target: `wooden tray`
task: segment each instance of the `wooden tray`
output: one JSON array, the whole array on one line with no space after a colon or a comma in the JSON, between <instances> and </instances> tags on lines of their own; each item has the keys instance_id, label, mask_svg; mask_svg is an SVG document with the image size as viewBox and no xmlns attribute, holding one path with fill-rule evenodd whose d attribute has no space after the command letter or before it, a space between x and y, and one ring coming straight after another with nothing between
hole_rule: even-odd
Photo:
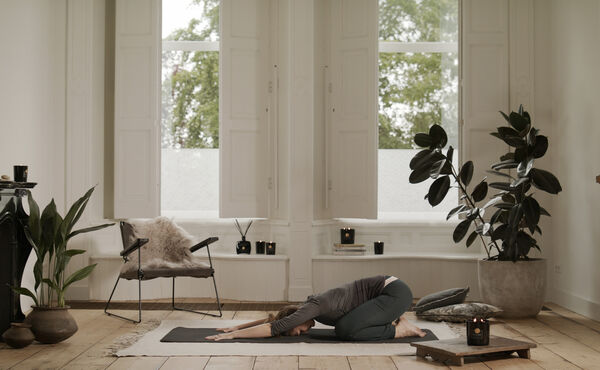
<instances>
[{"instance_id":1,"label":"wooden tray","mask_svg":"<svg viewBox=\"0 0 600 370\"><path fill-rule=\"evenodd\" d=\"M490 336L490 344L486 346L471 346L467 345L465 337L453 339L411 343L412 346L417 348L417 357L423 357L430 356L433 360L442 362L447 365L462 366L464 363L464 357L503 353L508 354L515 352L522 358L530 359L530 349L538 346L534 343L524 342L502 337Z\"/></svg>"}]
</instances>

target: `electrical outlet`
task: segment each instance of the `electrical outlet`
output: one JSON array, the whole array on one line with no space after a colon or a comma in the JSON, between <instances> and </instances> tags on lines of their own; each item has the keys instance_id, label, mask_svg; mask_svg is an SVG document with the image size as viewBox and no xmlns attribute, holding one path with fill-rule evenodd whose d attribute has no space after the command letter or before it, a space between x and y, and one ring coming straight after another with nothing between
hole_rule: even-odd
<instances>
[{"instance_id":1,"label":"electrical outlet","mask_svg":"<svg viewBox=\"0 0 600 370\"><path fill-rule=\"evenodd\" d=\"M562 273L561 272L561 266L559 264L555 264L557 265L554 265L554 272L558 274Z\"/></svg>"}]
</instances>

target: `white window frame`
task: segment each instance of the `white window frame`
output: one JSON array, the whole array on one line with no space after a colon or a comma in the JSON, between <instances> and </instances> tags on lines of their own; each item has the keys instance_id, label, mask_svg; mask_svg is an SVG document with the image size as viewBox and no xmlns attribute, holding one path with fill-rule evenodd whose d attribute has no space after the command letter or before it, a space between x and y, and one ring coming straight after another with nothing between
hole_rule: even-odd
<instances>
[{"instance_id":1,"label":"white window frame","mask_svg":"<svg viewBox=\"0 0 600 370\"><path fill-rule=\"evenodd\" d=\"M432 42L410 42L392 41L378 40L378 58L380 53L457 53L459 57L459 72L461 56L459 52L459 42L446 42L442 41ZM405 211L400 211L398 212L386 212L393 214L392 218L403 219L411 219L423 217L429 219L438 213L445 218L445 212L411 213L409 217ZM459 134L459 153L461 152L460 147L460 141L461 132L460 128L461 116L460 79L459 76L459 96L457 102L459 112L457 125L459 125L458 136ZM378 218L381 218L382 215L378 208ZM458 36L460 39L460 25L459 23ZM386 220L390 218L389 215L385 217ZM383 150L378 147L377 150ZM377 180L379 183L379 176ZM459 7L459 13L461 11Z\"/></svg>"}]
</instances>

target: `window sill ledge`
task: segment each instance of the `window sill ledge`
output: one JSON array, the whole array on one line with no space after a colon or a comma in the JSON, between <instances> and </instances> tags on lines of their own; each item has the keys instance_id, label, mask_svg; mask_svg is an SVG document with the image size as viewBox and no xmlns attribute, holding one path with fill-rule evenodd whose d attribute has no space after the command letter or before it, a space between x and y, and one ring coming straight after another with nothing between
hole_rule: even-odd
<instances>
[{"instance_id":1,"label":"window sill ledge","mask_svg":"<svg viewBox=\"0 0 600 370\"><path fill-rule=\"evenodd\" d=\"M354 261L377 260L391 260L395 259L414 260L439 260L462 261L476 261L484 258L486 256L480 254L436 253L403 253L390 253L379 255L369 254L356 256L323 254L313 256L312 261Z\"/></svg>"},{"instance_id":2,"label":"window sill ledge","mask_svg":"<svg viewBox=\"0 0 600 370\"><path fill-rule=\"evenodd\" d=\"M238 255L239 254L216 253L211 253L212 260L241 260L264 261L288 261L289 257L286 255L260 255L252 254L248 255L244 254ZM119 255L107 254L98 254L90 257L91 259L98 260L113 260L117 259L119 260L123 259ZM197 255L197 257L202 257L207 258L207 255L203 254L201 255Z\"/></svg>"}]
</instances>

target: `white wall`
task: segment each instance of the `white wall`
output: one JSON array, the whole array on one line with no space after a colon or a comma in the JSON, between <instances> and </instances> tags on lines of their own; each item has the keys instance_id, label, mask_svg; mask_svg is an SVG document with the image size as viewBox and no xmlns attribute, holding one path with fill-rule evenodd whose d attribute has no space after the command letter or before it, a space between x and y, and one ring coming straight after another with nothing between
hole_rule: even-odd
<instances>
[{"instance_id":1,"label":"white wall","mask_svg":"<svg viewBox=\"0 0 600 370\"><path fill-rule=\"evenodd\" d=\"M29 181L39 182L33 194L40 205L45 205L54 197L59 209L63 209L65 196L64 192L65 176L65 74L66 0L48 0L44 1L32 0L1 0L0 5L0 79L2 85L0 92L0 167L0 174L13 175L13 164L24 164L29 166Z\"/></svg>"},{"instance_id":2,"label":"white wall","mask_svg":"<svg viewBox=\"0 0 600 370\"><path fill-rule=\"evenodd\" d=\"M551 88L551 127L550 146L553 169L562 184L563 192L553 198L552 211L552 260L551 299L561 305L596 319L600 319L600 251L599 247L600 231L598 216L600 209L600 184L595 184L595 176L600 174L600 147L597 142L600 137L600 112L598 108L600 79L600 72L598 68L600 57L600 3L596 1L563 1L557 0L552 2L549 9L544 10L541 3L541 12L547 12L549 37L547 57L536 61L536 70L549 73L537 79L544 89Z\"/></svg>"}]
</instances>

